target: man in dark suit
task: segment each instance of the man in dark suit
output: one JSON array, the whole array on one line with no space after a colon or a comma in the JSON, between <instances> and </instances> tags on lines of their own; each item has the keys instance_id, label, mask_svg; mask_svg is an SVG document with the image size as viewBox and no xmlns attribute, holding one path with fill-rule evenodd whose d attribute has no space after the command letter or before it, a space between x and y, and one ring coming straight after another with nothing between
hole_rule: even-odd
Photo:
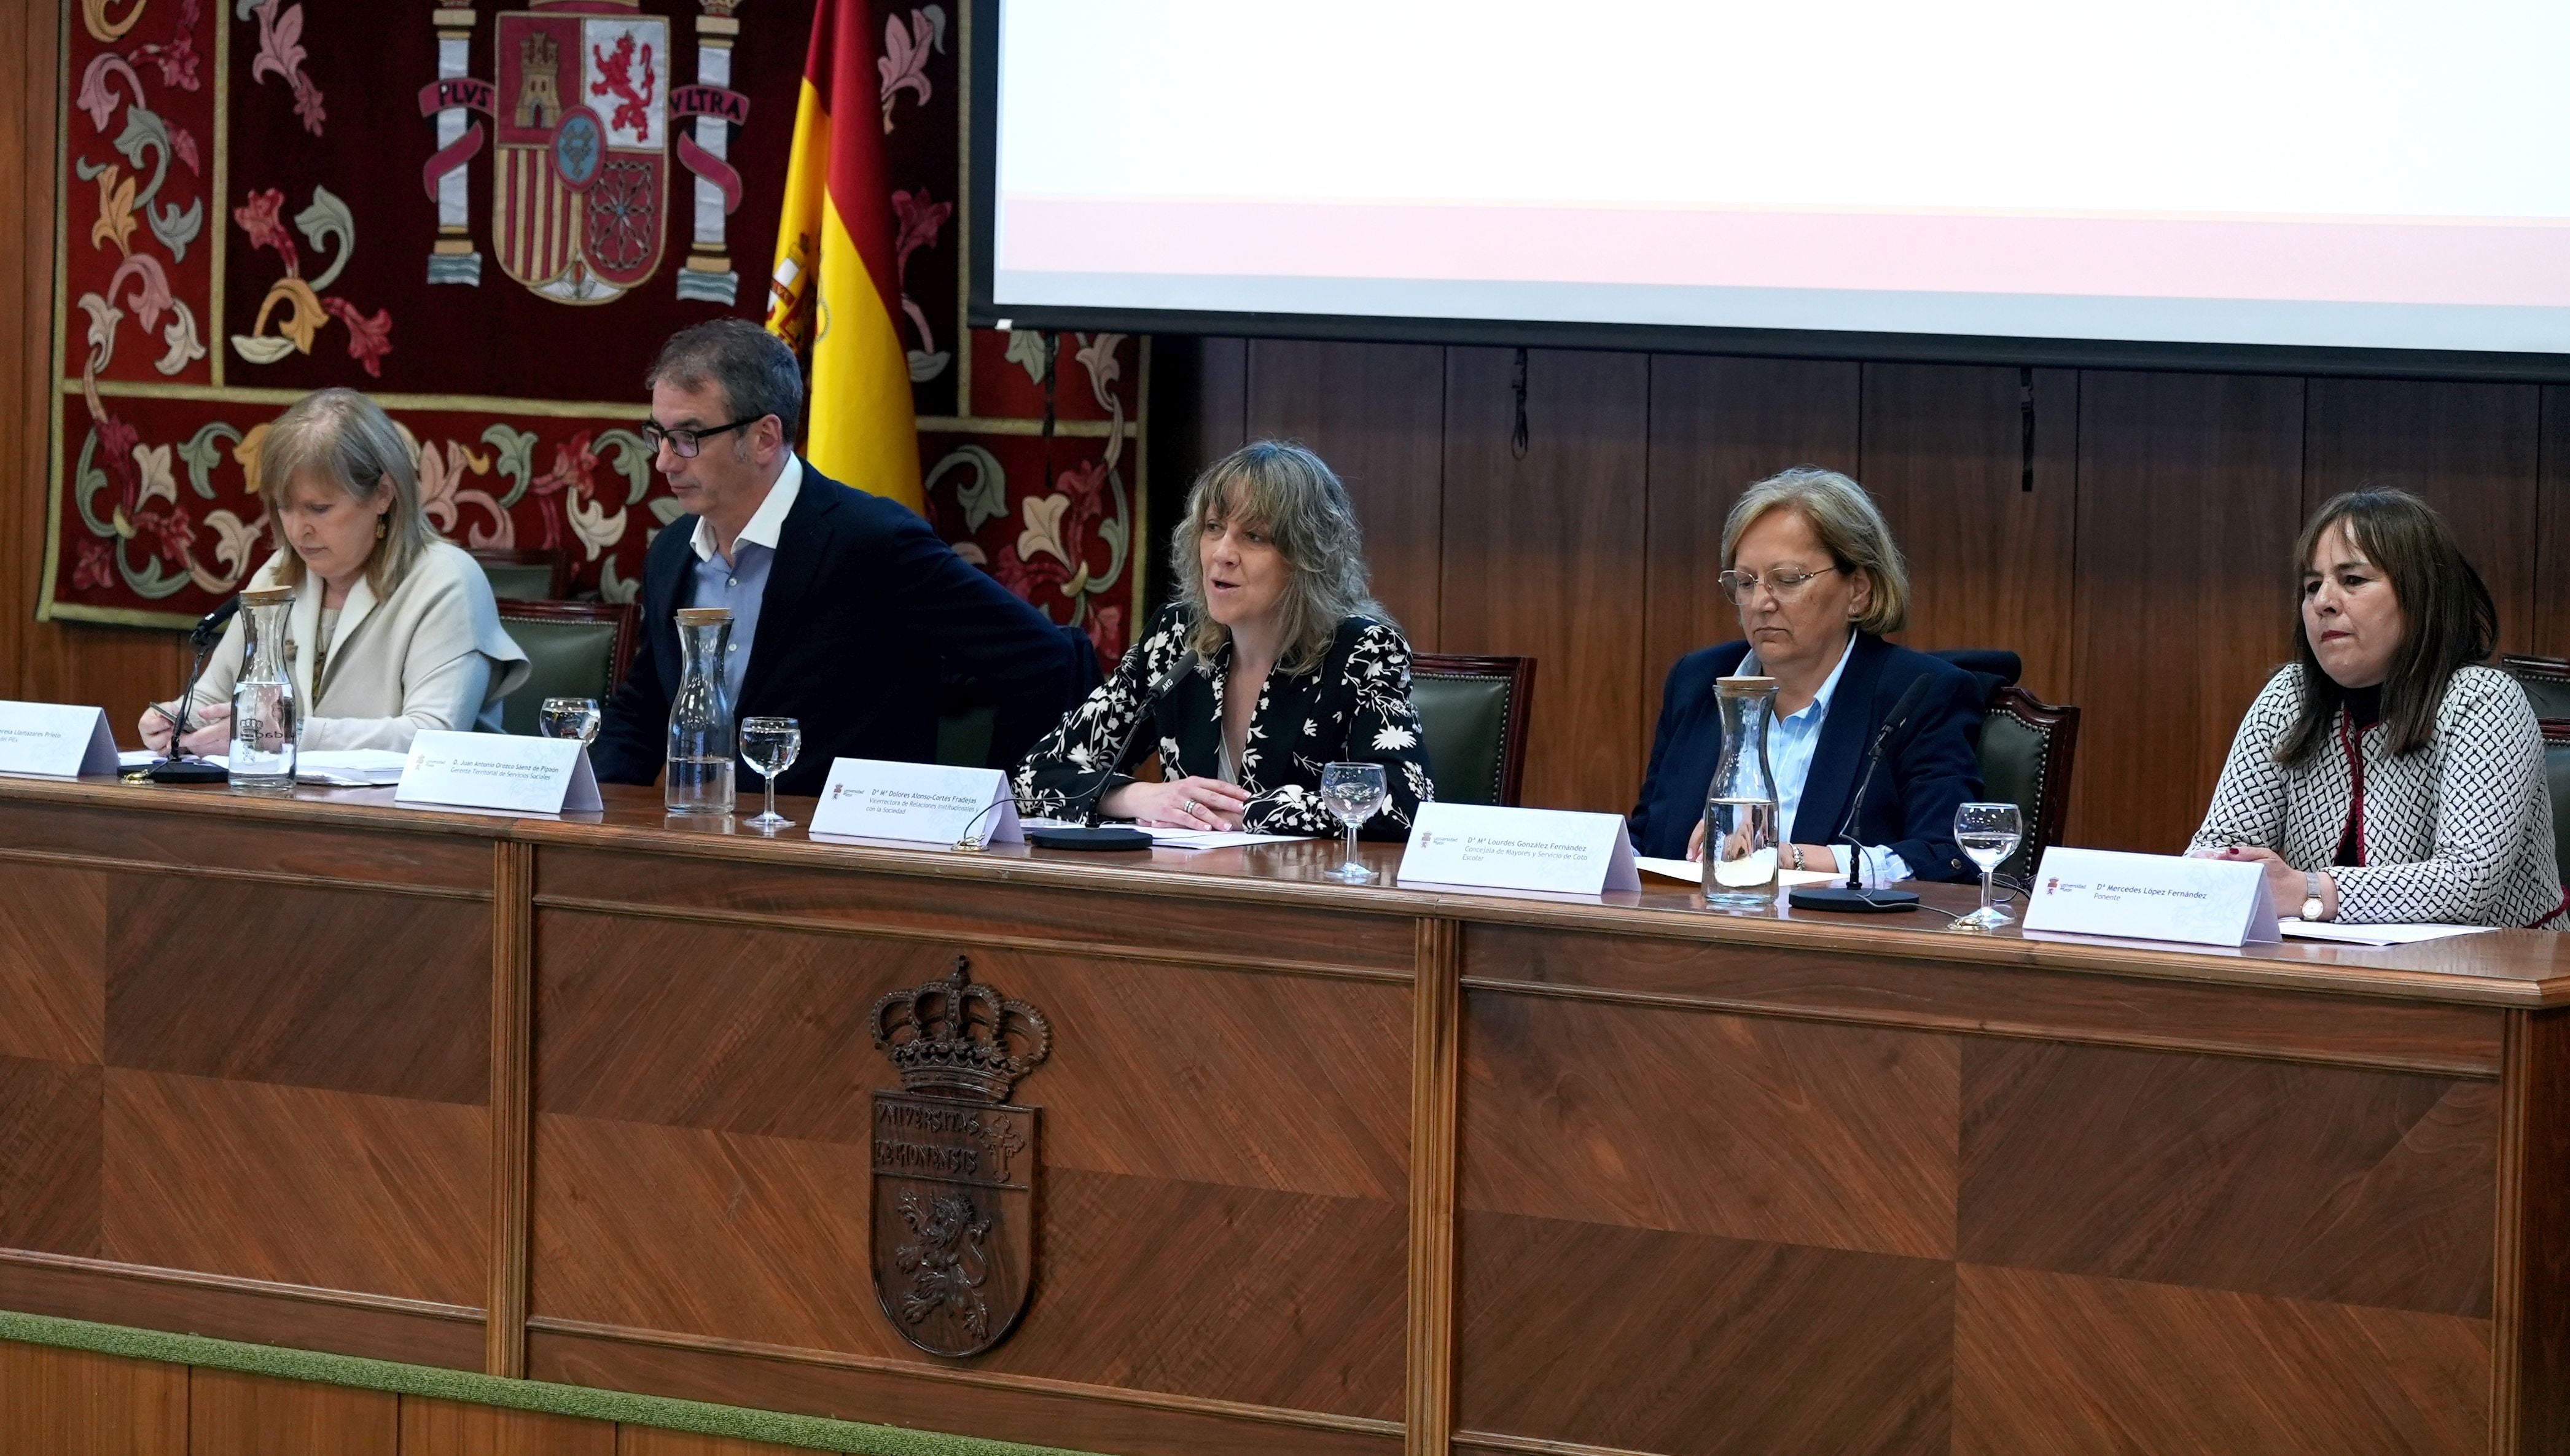
<instances>
[{"instance_id":1,"label":"man in dark suit","mask_svg":"<svg viewBox=\"0 0 2570 1456\"><path fill-rule=\"evenodd\" d=\"M652 420L643 433L685 514L659 533L645 560L642 608L642 638L625 682L606 707L593 761L602 782L652 784L664 767L667 712L683 668L673 615L682 606L730 607L734 626L724 668L735 715L795 717L804 734L801 755L777 781L780 793L815 796L837 757L930 761L936 749L941 677L968 677L983 685L995 710L994 753L1013 760L1069 707L1077 680L1066 638L1045 616L960 556L906 506L845 487L806 465L791 448L803 403L800 372L788 348L749 320L722 319L684 329L665 345L649 376Z\"/></svg>"}]
</instances>

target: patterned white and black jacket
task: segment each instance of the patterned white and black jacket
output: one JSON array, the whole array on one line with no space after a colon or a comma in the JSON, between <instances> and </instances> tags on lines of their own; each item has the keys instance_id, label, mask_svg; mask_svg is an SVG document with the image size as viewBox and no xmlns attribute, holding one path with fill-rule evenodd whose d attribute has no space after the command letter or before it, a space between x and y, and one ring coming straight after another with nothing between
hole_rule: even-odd
<instances>
[{"instance_id":1,"label":"patterned white and black jacket","mask_svg":"<svg viewBox=\"0 0 2570 1456\"><path fill-rule=\"evenodd\" d=\"M2303 666L2290 663L2272 678L2246 714L2191 852L2211 852L2233 844L2271 848L2297 869L2328 871L2339 885L2339 919L2354 922L2437 922L2560 928L2563 907L2540 730L2520 687L2500 671L2478 666L2458 668L2448 683L2429 743L2409 755L2391 754L2387 723L2356 731L2342 709L2332 743L2299 767L2280 765L2274 757L2299 712ZM2333 863L2353 815L2362 865L2339 869Z\"/></svg>"},{"instance_id":2,"label":"patterned white and black jacket","mask_svg":"<svg viewBox=\"0 0 2570 1456\"><path fill-rule=\"evenodd\" d=\"M1366 838L1405 839L1419 804L1435 797L1419 720L1411 701L1412 655L1397 628L1370 617L1343 619L1320 666L1302 674L1272 671L1261 690L1238 769L1238 783L1253 796L1243 814L1243 828L1252 832L1323 836L1344 832L1318 798L1322 769L1331 762L1370 761L1385 764L1390 806L1360 830ZM1086 798L1102 770L1112 770L1107 789L1131 781L1129 772L1156 749L1164 778L1219 776L1223 692L1231 658L1228 644L1205 669L1183 677L1153 710L1155 722L1138 735L1123 762L1106 762L1132 725L1151 684L1190 652L1184 607L1174 603L1162 610L1109 677L1033 749L1015 771L1014 788L1022 813L1054 815Z\"/></svg>"}]
</instances>

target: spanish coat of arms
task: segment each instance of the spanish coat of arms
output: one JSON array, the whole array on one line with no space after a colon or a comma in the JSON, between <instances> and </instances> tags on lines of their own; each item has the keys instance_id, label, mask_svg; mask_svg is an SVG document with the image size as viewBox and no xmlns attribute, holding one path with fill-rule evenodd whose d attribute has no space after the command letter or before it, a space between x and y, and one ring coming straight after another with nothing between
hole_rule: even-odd
<instances>
[{"instance_id":1,"label":"spanish coat of arms","mask_svg":"<svg viewBox=\"0 0 2570 1456\"><path fill-rule=\"evenodd\" d=\"M880 1304L898 1334L923 1351L949 1357L977 1355L997 1345L1015 1327L1032 1294L1039 1170L1037 1110L1006 1102L1014 1083L1044 1061L1051 1049L1051 1026L1036 1008L969 979L969 959L959 955L950 974L927 985L882 996L869 1015L875 1043L894 1062L905 1090L873 1093L871 1202L873 1274Z\"/></svg>"}]
</instances>

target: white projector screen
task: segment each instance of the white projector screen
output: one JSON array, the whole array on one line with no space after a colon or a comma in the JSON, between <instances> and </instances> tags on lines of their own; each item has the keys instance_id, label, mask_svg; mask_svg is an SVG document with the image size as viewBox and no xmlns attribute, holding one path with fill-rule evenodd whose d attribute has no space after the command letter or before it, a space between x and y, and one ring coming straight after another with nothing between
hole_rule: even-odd
<instances>
[{"instance_id":1,"label":"white projector screen","mask_svg":"<svg viewBox=\"0 0 2570 1456\"><path fill-rule=\"evenodd\" d=\"M1263 316L1268 333L1307 319L1437 321L2525 355L2570 355L2570 4L2560 0L1631 0L1588 6L1497 0L1004 0L977 110L981 240L976 313L1073 319Z\"/></svg>"}]
</instances>

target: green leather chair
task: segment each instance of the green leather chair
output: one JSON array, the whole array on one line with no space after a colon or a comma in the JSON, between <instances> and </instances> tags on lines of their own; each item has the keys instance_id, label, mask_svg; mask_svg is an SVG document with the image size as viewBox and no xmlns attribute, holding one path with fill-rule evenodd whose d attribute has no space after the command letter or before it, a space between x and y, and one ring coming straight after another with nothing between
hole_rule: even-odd
<instances>
[{"instance_id":1,"label":"green leather chair","mask_svg":"<svg viewBox=\"0 0 2570 1456\"><path fill-rule=\"evenodd\" d=\"M2570 887L2570 720L2545 719L2541 724L2545 748L2545 762L2558 870Z\"/></svg>"},{"instance_id":2,"label":"green leather chair","mask_svg":"<svg viewBox=\"0 0 2570 1456\"><path fill-rule=\"evenodd\" d=\"M2079 708L2046 704L2014 683L1997 689L1986 708L1978 748L1986 800L2018 804L2026 832L2019 849L1998 867L1998 873L2024 881L2039 863L2043 849L2060 842L2066 821L2071 771L2079 723Z\"/></svg>"},{"instance_id":3,"label":"green leather chair","mask_svg":"<svg viewBox=\"0 0 2570 1456\"><path fill-rule=\"evenodd\" d=\"M1422 653L1414 656L1412 701L1422 721L1428 762L1440 801L1484 805L1516 806L1521 789L1535 660L1529 656L1477 656Z\"/></svg>"},{"instance_id":4,"label":"green leather chair","mask_svg":"<svg viewBox=\"0 0 2570 1456\"><path fill-rule=\"evenodd\" d=\"M995 710L987 706L975 706L940 715L935 762L945 766L972 767L1010 767L988 764L996 719Z\"/></svg>"},{"instance_id":5,"label":"green leather chair","mask_svg":"<svg viewBox=\"0 0 2570 1456\"><path fill-rule=\"evenodd\" d=\"M547 697L592 697L604 703L621 683L634 651L640 610L632 603L503 600L498 604L501 625L530 657L531 674L502 702L505 732L531 736L537 734L541 705Z\"/></svg>"},{"instance_id":6,"label":"green leather chair","mask_svg":"<svg viewBox=\"0 0 2570 1456\"><path fill-rule=\"evenodd\" d=\"M567 595L569 557L560 550L479 548L470 552L486 573L496 597L503 600L559 600Z\"/></svg>"},{"instance_id":7,"label":"green leather chair","mask_svg":"<svg viewBox=\"0 0 2570 1456\"><path fill-rule=\"evenodd\" d=\"M2500 658L2501 667L2517 679L2538 719L2570 721L2570 659L2524 655L2507 655Z\"/></svg>"}]
</instances>

